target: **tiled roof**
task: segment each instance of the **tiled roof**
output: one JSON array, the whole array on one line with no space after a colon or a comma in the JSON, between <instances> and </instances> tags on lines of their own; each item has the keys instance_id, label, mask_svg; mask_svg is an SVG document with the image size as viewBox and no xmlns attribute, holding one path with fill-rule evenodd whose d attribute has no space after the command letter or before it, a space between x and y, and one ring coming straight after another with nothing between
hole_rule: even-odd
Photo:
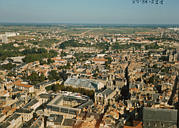
<instances>
[{"instance_id":1,"label":"tiled roof","mask_svg":"<svg viewBox=\"0 0 179 128\"><path fill-rule=\"evenodd\" d=\"M31 85L22 84L20 80L16 81L13 83L17 86L19 86L27 88L29 88L33 86Z\"/></svg>"},{"instance_id":2,"label":"tiled roof","mask_svg":"<svg viewBox=\"0 0 179 128\"><path fill-rule=\"evenodd\" d=\"M107 61L107 59L101 58L94 58L93 61Z\"/></svg>"}]
</instances>

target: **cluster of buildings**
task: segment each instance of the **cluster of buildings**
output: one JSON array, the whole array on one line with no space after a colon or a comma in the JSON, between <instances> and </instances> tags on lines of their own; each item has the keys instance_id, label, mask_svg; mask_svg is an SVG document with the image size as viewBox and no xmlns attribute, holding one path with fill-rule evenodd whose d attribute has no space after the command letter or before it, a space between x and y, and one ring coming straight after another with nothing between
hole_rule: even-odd
<instances>
[{"instance_id":1,"label":"cluster of buildings","mask_svg":"<svg viewBox=\"0 0 179 128\"><path fill-rule=\"evenodd\" d=\"M2 41L2 43L8 43L8 37L12 37L20 35L18 34L20 33L10 32L5 32L5 34L0 34L0 38Z\"/></svg>"},{"instance_id":2,"label":"cluster of buildings","mask_svg":"<svg viewBox=\"0 0 179 128\"><path fill-rule=\"evenodd\" d=\"M48 39L55 38L61 41L50 48L46 48L48 51L52 49L58 52L58 56L51 58L52 62L48 64L40 64L40 60L28 63L23 63L24 56L15 57L11 57L3 61L3 64L8 63L9 59L13 59L13 63L19 64L11 70L0 70L0 77L2 81L0 84L0 127L5 128L24 128L28 127L33 128L69 128L73 127L80 128L153 128L177 128L178 124L178 110L179 84L178 80L179 74L178 65L179 67L179 50L172 45L179 42L167 41L149 40L145 37L150 37L161 36L160 32L153 33L115 34L94 33L90 31L82 34L63 34L59 35L58 32L39 34L42 41L47 35ZM90 44L90 46L76 47L71 46L61 50L58 46L63 42L72 39L84 43ZM45 77L44 81L34 85L24 78L24 76L29 76L34 72ZM67 79L49 80L48 78L52 70L58 73L66 71ZM53 91L46 88L55 85L74 88L73 92L63 90ZM75 89L84 89L88 91L92 91L94 95L93 98L75 91ZM132 44L130 48L114 49L110 47L117 43L120 45L128 45ZM95 46L96 43L102 43L104 42L109 46L108 50ZM6 33L5 36L15 36L18 34ZM28 44L28 40L26 40L26 46L34 47L32 44ZM37 34L34 32L28 32L32 37ZM83 54L89 54L89 56L83 56ZM141 44L140 48L135 47ZM12 72L14 75L7 75ZM167 36L171 36L171 31ZM47 61L46 57L43 61ZM63 52L66 54L62 56Z\"/></svg>"}]
</instances>

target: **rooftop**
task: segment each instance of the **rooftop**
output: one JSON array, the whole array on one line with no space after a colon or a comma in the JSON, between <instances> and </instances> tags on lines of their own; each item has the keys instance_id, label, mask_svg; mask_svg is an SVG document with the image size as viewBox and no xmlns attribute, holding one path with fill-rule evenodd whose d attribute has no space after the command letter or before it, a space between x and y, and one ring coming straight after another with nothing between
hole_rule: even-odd
<instances>
[{"instance_id":1,"label":"rooftop","mask_svg":"<svg viewBox=\"0 0 179 128\"><path fill-rule=\"evenodd\" d=\"M57 123L61 125L61 124L63 120L63 115L51 114L50 115L48 118L48 121L56 122Z\"/></svg>"},{"instance_id":2,"label":"rooftop","mask_svg":"<svg viewBox=\"0 0 179 128\"><path fill-rule=\"evenodd\" d=\"M73 115L77 115L75 114L78 113L83 107L90 106L93 102L91 104L91 100L89 100L89 98L84 96L76 95L74 94L76 93L68 93L64 94L60 94L53 99L52 101L47 104L47 109L51 109L49 110L59 112L71 114Z\"/></svg>"},{"instance_id":3,"label":"rooftop","mask_svg":"<svg viewBox=\"0 0 179 128\"><path fill-rule=\"evenodd\" d=\"M8 121L12 122L10 121L15 120L21 116L20 114L14 114L10 116L7 120Z\"/></svg>"},{"instance_id":4,"label":"rooftop","mask_svg":"<svg viewBox=\"0 0 179 128\"><path fill-rule=\"evenodd\" d=\"M7 122L0 122L0 128L5 128L9 126L10 124L10 123L6 121Z\"/></svg>"},{"instance_id":5,"label":"rooftop","mask_svg":"<svg viewBox=\"0 0 179 128\"><path fill-rule=\"evenodd\" d=\"M63 123L64 126L74 126L74 125L76 122L76 120L72 119L65 119Z\"/></svg>"},{"instance_id":6,"label":"rooftop","mask_svg":"<svg viewBox=\"0 0 179 128\"><path fill-rule=\"evenodd\" d=\"M177 110L171 109L159 109L144 107L143 112L143 120L146 121L157 121L172 122L177 122Z\"/></svg>"},{"instance_id":7,"label":"rooftop","mask_svg":"<svg viewBox=\"0 0 179 128\"><path fill-rule=\"evenodd\" d=\"M34 99L32 100L27 104L23 107L26 108L30 107L39 102L37 99Z\"/></svg>"},{"instance_id":8,"label":"rooftop","mask_svg":"<svg viewBox=\"0 0 179 128\"><path fill-rule=\"evenodd\" d=\"M98 86L99 82L87 79L80 79L72 78L68 78L65 82L65 83L63 84L68 85L79 87L91 88L97 90L98 88Z\"/></svg>"},{"instance_id":9,"label":"rooftop","mask_svg":"<svg viewBox=\"0 0 179 128\"><path fill-rule=\"evenodd\" d=\"M93 61L107 61L107 59L101 58L97 58L93 59Z\"/></svg>"},{"instance_id":10,"label":"rooftop","mask_svg":"<svg viewBox=\"0 0 179 128\"><path fill-rule=\"evenodd\" d=\"M101 93L107 97L109 95L113 92L113 90L109 88L106 89Z\"/></svg>"},{"instance_id":11,"label":"rooftop","mask_svg":"<svg viewBox=\"0 0 179 128\"><path fill-rule=\"evenodd\" d=\"M19 113L30 113L34 110L32 109L28 110L30 109L26 109L20 108L22 109L17 109L16 112Z\"/></svg>"},{"instance_id":12,"label":"rooftop","mask_svg":"<svg viewBox=\"0 0 179 128\"><path fill-rule=\"evenodd\" d=\"M13 83L17 86L19 86L23 87L28 88L32 87L32 85L23 84L20 80L16 81Z\"/></svg>"}]
</instances>

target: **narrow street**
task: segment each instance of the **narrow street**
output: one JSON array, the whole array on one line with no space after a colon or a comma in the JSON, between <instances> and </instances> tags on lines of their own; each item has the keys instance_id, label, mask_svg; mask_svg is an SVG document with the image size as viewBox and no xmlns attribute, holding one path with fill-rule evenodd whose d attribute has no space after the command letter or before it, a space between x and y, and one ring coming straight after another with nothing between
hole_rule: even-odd
<instances>
[{"instance_id":1,"label":"narrow street","mask_svg":"<svg viewBox=\"0 0 179 128\"><path fill-rule=\"evenodd\" d=\"M100 124L101 123L103 118L109 107L109 105L107 105L104 107L104 111L100 116L99 120L97 120L95 127L95 128L99 128Z\"/></svg>"}]
</instances>

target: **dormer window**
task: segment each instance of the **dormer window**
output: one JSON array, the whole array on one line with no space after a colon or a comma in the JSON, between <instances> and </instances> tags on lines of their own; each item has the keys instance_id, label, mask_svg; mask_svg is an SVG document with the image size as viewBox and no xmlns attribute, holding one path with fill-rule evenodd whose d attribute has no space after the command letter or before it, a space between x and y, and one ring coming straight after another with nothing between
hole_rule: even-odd
<instances>
[{"instance_id":1,"label":"dormer window","mask_svg":"<svg viewBox=\"0 0 179 128\"><path fill-rule=\"evenodd\" d=\"M149 123L148 121L147 126L150 126L150 122Z\"/></svg>"},{"instance_id":2,"label":"dormer window","mask_svg":"<svg viewBox=\"0 0 179 128\"><path fill-rule=\"evenodd\" d=\"M163 123L160 125L163 127L165 127L165 124Z\"/></svg>"},{"instance_id":3,"label":"dormer window","mask_svg":"<svg viewBox=\"0 0 179 128\"><path fill-rule=\"evenodd\" d=\"M154 123L154 127L157 127L157 123Z\"/></svg>"}]
</instances>

